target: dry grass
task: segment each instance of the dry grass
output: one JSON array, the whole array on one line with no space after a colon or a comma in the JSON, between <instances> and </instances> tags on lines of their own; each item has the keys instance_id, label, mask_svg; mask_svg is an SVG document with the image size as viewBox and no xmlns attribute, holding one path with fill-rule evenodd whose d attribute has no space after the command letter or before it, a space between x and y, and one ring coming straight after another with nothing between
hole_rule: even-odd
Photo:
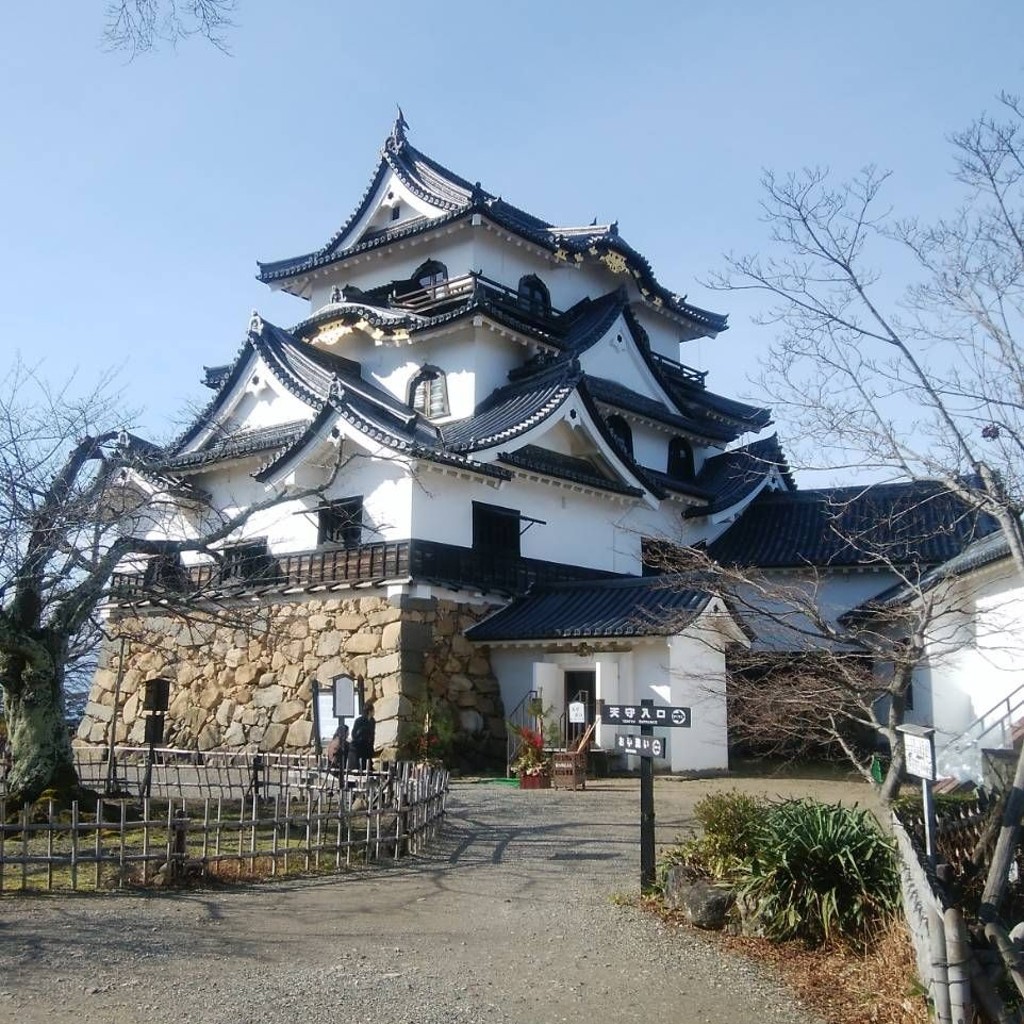
<instances>
[{"instance_id":1,"label":"dry grass","mask_svg":"<svg viewBox=\"0 0 1024 1024\"><path fill-rule=\"evenodd\" d=\"M830 1024L929 1024L928 1005L916 980L917 969L909 936L903 921L896 921L878 938L869 952L863 955L841 946L810 950L797 943L776 944L763 939L722 936L724 946L773 969L804 1004Z\"/></svg>"},{"instance_id":2,"label":"dry grass","mask_svg":"<svg viewBox=\"0 0 1024 1024\"><path fill-rule=\"evenodd\" d=\"M865 955L839 945L811 950L797 942L778 943L763 939L700 931L699 935L733 953L744 956L775 973L801 1003L828 1024L927 1024L930 1020L927 1002L917 980L917 968L909 935L902 920L897 920L878 936ZM648 908L680 927L690 929L681 912L667 910L656 901L645 901Z\"/></svg>"}]
</instances>

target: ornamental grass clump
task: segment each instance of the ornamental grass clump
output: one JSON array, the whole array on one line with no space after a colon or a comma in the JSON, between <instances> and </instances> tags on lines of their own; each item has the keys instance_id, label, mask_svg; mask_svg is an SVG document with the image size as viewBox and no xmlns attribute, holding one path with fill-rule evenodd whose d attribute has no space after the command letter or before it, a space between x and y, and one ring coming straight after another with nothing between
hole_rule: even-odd
<instances>
[{"instance_id":1,"label":"ornamental grass clump","mask_svg":"<svg viewBox=\"0 0 1024 1024\"><path fill-rule=\"evenodd\" d=\"M738 792L711 793L703 798L694 806L694 818L703 831L699 836L684 841L667 854L663 862L663 868L681 864L690 876L718 881L731 881L738 869L753 853L753 838L755 826L768 807L766 801Z\"/></svg>"},{"instance_id":2,"label":"ornamental grass clump","mask_svg":"<svg viewBox=\"0 0 1024 1024\"><path fill-rule=\"evenodd\" d=\"M863 948L876 930L887 923L900 909L900 886L894 843L883 835L869 811L801 799L771 803L749 836L753 854L740 865L734 877L741 902L750 907L767 937L777 940L798 939L815 946L843 939Z\"/></svg>"}]
</instances>

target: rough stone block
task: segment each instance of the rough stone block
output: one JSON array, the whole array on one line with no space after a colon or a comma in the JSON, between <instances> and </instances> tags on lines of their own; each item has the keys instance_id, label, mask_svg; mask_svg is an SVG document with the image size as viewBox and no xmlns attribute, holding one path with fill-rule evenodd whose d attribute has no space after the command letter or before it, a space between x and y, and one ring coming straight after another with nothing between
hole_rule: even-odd
<instances>
[{"instance_id":1,"label":"rough stone block","mask_svg":"<svg viewBox=\"0 0 1024 1024\"><path fill-rule=\"evenodd\" d=\"M319 637L316 648L316 655L321 658L332 657L338 654L341 648L342 638L340 634L336 632L331 632Z\"/></svg>"},{"instance_id":2,"label":"rough stone block","mask_svg":"<svg viewBox=\"0 0 1024 1024\"><path fill-rule=\"evenodd\" d=\"M347 613L335 615L335 629L340 631L353 632L364 628L366 622L366 618L363 614Z\"/></svg>"},{"instance_id":3,"label":"rough stone block","mask_svg":"<svg viewBox=\"0 0 1024 1024\"><path fill-rule=\"evenodd\" d=\"M367 616L367 622L369 626L376 628L392 623L400 621L402 616L402 612L399 608L391 606L387 606Z\"/></svg>"},{"instance_id":4,"label":"rough stone block","mask_svg":"<svg viewBox=\"0 0 1024 1024\"><path fill-rule=\"evenodd\" d=\"M236 748L242 746L246 743L246 738L245 731L240 722L234 721L228 727L224 733L221 741L223 746L227 747Z\"/></svg>"},{"instance_id":5,"label":"rough stone block","mask_svg":"<svg viewBox=\"0 0 1024 1024\"><path fill-rule=\"evenodd\" d=\"M274 751L279 749L283 744L288 733L289 727L280 723L276 723L268 726L263 733L260 743L260 749L267 751Z\"/></svg>"},{"instance_id":6,"label":"rough stone block","mask_svg":"<svg viewBox=\"0 0 1024 1024\"><path fill-rule=\"evenodd\" d=\"M212 750L220 745L221 737L221 732L218 726L214 723L209 723L201 729L197 738L197 745L200 751L205 751Z\"/></svg>"},{"instance_id":7,"label":"rough stone block","mask_svg":"<svg viewBox=\"0 0 1024 1024\"><path fill-rule=\"evenodd\" d=\"M460 711L458 717L461 729L465 732L472 734L476 734L482 731L484 727L484 718L478 710L468 708Z\"/></svg>"},{"instance_id":8,"label":"rough stone block","mask_svg":"<svg viewBox=\"0 0 1024 1024\"><path fill-rule=\"evenodd\" d=\"M252 704L257 707L267 708L274 707L282 701L284 697L284 692L281 686L277 685L262 687L255 691L252 698Z\"/></svg>"},{"instance_id":9,"label":"rough stone block","mask_svg":"<svg viewBox=\"0 0 1024 1024\"><path fill-rule=\"evenodd\" d=\"M113 711L112 707L92 701L88 701L85 710L85 715L101 722L109 722L113 716Z\"/></svg>"},{"instance_id":10,"label":"rough stone block","mask_svg":"<svg viewBox=\"0 0 1024 1024\"><path fill-rule=\"evenodd\" d=\"M381 644L381 638L375 631L365 630L353 634L344 642L344 649L347 653L356 654L369 654L377 651ZM385 649L389 649L385 643Z\"/></svg>"},{"instance_id":11,"label":"rough stone block","mask_svg":"<svg viewBox=\"0 0 1024 1024\"><path fill-rule=\"evenodd\" d=\"M308 710L308 704L300 700L289 700L283 702L276 707L273 713L272 722L280 722L289 723L306 714Z\"/></svg>"},{"instance_id":12,"label":"rough stone block","mask_svg":"<svg viewBox=\"0 0 1024 1024\"><path fill-rule=\"evenodd\" d=\"M310 746L312 731L312 723L308 720L297 720L292 722L288 729L286 741L286 746L294 748L301 748Z\"/></svg>"},{"instance_id":13,"label":"rough stone block","mask_svg":"<svg viewBox=\"0 0 1024 1024\"><path fill-rule=\"evenodd\" d=\"M369 658L367 662L367 674L374 678L382 676L392 675L398 673L401 667L400 658L396 652L382 657Z\"/></svg>"},{"instance_id":14,"label":"rough stone block","mask_svg":"<svg viewBox=\"0 0 1024 1024\"><path fill-rule=\"evenodd\" d=\"M237 704L232 698L228 697L222 700L216 711L215 719L222 728L226 728L231 722L234 716Z\"/></svg>"}]
</instances>

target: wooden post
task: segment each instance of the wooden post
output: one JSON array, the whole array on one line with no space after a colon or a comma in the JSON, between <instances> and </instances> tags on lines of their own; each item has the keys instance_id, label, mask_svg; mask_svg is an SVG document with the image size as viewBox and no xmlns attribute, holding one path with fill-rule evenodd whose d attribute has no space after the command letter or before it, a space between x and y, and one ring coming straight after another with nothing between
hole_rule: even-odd
<instances>
[{"instance_id":1,"label":"wooden post","mask_svg":"<svg viewBox=\"0 0 1024 1024\"><path fill-rule=\"evenodd\" d=\"M965 923L961 912L954 906L943 911L946 946L947 975L949 984L951 1015L953 1024L969 1024L974 1018L971 996L971 959L972 955Z\"/></svg>"},{"instance_id":2,"label":"wooden post","mask_svg":"<svg viewBox=\"0 0 1024 1024\"><path fill-rule=\"evenodd\" d=\"M653 757L642 755L640 769L640 850L641 872L641 891L645 893L653 889L655 882L655 816L653 794ZM641 725L641 735L649 736L653 734L653 725ZM645 699L641 701L641 707L654 707L654 702L650 699Z\"/></svg>"}]
</instances>

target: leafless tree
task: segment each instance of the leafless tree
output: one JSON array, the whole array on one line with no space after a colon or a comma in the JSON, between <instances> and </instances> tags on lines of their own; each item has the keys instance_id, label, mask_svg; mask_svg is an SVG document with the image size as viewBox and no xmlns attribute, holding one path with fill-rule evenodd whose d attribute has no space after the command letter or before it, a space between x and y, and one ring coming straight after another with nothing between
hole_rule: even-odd
<instances>
[{"instance_id":1,"label":"leafless tree","mask_svg":"<svg viewBox=\"0 0 1024 1024\"><path fill-rule=\"evenodd\" d=\"M7 783L15 799L27 800L50 788L66 798L77 786L65 714L65 682L77 659L95 650L96 611L108 598L112 574L126 558L173 557L187 551L205 551L243 526L250 516L282 501L318 493L322 488L269 494L236 515L222 516L197 489L183 494L182 484L161 474L159 451L126 433L120 399L107 379L80 397L69 387L53 390L30 368L17 363L0 385L0 675L13 767ZM176 529L182 515L188 516L190 530ZM187 540L152 539L167 536L192 538Z\"/></svg>"},{"instance_id":2,"label":"leafless tree","mask_svg":"<svg viewBox=\"0 0 1024 1024\"><path fill-rule=\"evenodd\" d=\"M905 764L899 727L904 724L914 677L927 653L950 656L969 641L968 608L958 578L940 576L908 557L916 535L934 519L925 506L936 500L947 510L956 504L940 488L917 491L886 521L862 530L861 495L844 490L820 501L821 522L835 550L844 549L853 561L872 570L873 577L888 582L885 599L839 615L829 594L830 569L814 565L776 570L718 562L706 550L648 545L646 558L667 575L667 584L682 586L695 579L722 596L750 632L750 647L735 647L729 651L728 715L730 743L786 758L829 753L846 760L870 782L876 782L871 769L880 740L893 752L878 791L885 803L896 795ZM960 506L961 530L969 532L974 511Z\"/></svg>"},{"instance_id":3,"label":"leafless tree","mask_svg":"<svg viewBox=\"0 0 1024 1024\"><path fill-rule=\"evenodd\" d=\"M237 0L110 0L107 5L103 39L110 49L126 53L130 59L154 49L162 43L173 45L196 36L205 39L224 53L228 53L227 33L233 26L232 18L237 6Z\"/></svg>"},{"instance_id":4,"label":"leafless tree","mask_svg":"<svg viewBox=\"0 0 1024 1024\"><path fill-rule=\"evenodd\" d=\"M1024 485L1024 367L1020 333L1024 327L1024 111L1016 96L1002 95L999 116L984 115L952 138L956 177L963 187L963 203L950 217L932 225L896 218L884 202L887 175L870 166L849 182L833 186L826 171L810 170L785 176L764 175L764 211L774 245L768 255L733 258L714 286L765 293L773 302L763 321L779 329L761 380L794 443L791 452L795 469L864 468L898 477L940 479L967 503L998 520L1018 570L1024 573L1024 538L1020 518ZM986 905L995 913L1024 805L1024 759L1022 755L986 893ZM910 268L905 289L880 275L872 261L887 244L897 247L896 265Z\"/></svg>"}]
</instances>

